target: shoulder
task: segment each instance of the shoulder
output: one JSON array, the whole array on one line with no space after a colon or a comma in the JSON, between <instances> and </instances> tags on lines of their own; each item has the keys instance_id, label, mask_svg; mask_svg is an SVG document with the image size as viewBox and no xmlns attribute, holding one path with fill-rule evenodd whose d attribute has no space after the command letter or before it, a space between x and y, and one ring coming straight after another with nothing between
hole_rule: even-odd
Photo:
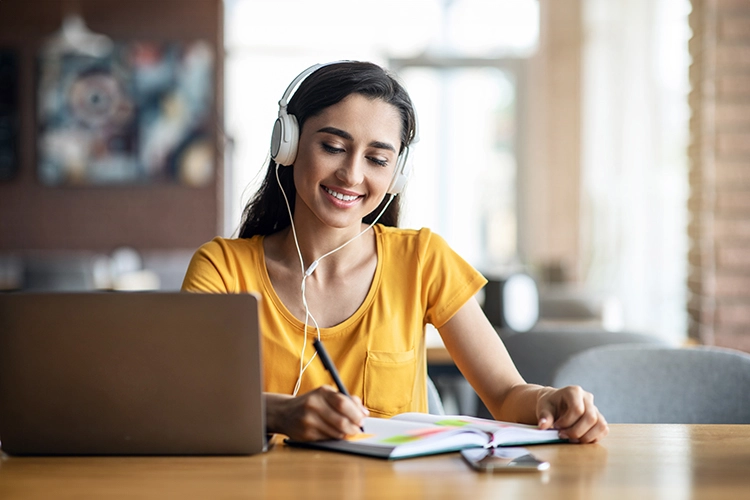
<instances>
[{"instance_id":1,"label":"shoulder","mask_svg":"<svg viewBox=\"0 0 750 500\"><path fill-rule=\"evenodd\" d=\"M196 252L193 257L192 262L194 264L206 263L218 269L228 269L233 273L262 257L263 249L263 236L255 236L251 238L238 238L234 239L217 237L201 246Z\"/></svg>"},{"instance_id":2,"label":"shoulder","mask_svg":"<svg viewBox=\"0 0 750 500\"><path fill-rule=\"evenodd\" d=\"M418 244L423 245L428 244L434 237L440 238L428 228L414 229L406 229L379 225L376 225L378 237L383 241L395 245L409 245Z\"/></svg>"},{"instance_id":3,"label":"shoulder","mask_svg":"<svg viewBox=\"0 0 750 500\"><path fill-rule=\"evenodd\" d=\"M441 252L449 248L445 240L440 236L432 231L428 228L414 229L406 229L377 225L377 234L383 245L386 250L392 250L404 252L415 251L421 255L430 252Z\"/></svg>"},{"instance_id":4,"label":"shoulder","mask_svg":"<svg viewBox=\"0 0 750 500\"><path fill-rule=\"evenodd\" d=\"M247 273L255 265L262 254L262 237L255 237L247 239L230 239L217 237L198 248L191 260L184 278L182 290L190 291L236 292L243 275Z\"/></svg>"},{"instance_id":5,"label":"shoulder","mask_svg":"<svg viewBox=\"0 0 750 500\"><path fill-rule=\"evenodd\" d=\"M395 262L410 263L417 266L425 273L436 273L442 276L446 275L448 269L453 269L459 274L464 276L481 276L478 272L460 255L451 247L445 239L428 228L414 229L403 229L388 227L379 227L377 233L380 239L383 255Z\"/></svg>"},{"instance_id":6,"label":"shoulder","mask_svg":"<svg viewBox=\"0 0 750 500\"><path fill-rule=\"evenodd\" d=\"M217 258L230 258L241 255L251 254L257 252L262 246L262 237L257 236L250 238L234 238L234 239L218 237L204 244L196 251L196 255Z\"/></svg>"}]
</instances>

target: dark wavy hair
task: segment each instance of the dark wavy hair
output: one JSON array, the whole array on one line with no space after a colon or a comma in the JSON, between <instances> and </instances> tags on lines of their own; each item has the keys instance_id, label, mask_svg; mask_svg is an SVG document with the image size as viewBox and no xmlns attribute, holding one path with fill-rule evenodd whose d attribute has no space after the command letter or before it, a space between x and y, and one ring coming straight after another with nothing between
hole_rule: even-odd
<instances>
[{"instance_id":1,"label":"dark wavy hair","mask_svg":"<svg viewBox=\"0 0 750 500\"><path fill-rule=\"evenodd\" d=\"M353 61L324 65L311 74L301 83L288 104L287 112L296 116L301 131L307 119L320 113L325 109L341 101L351 94L360 94L372 99L380 99L396 107L399 111L402 121L400 153L414 140L416 132L416 117L411 100L403 86L387 71L374 63ZM290 221L283 196L276 179L276 162L271 158L264 179L259 189L244 209L239 237L248 238L257 235L270 235L289 226ZM293 213L296 194L293 178L293 166L281 166L279 170L279 176ZM378 222L388 226L397 226L399 218L399 198L398 194ZM379 206L362 219L364 223L371 224L389 198L385 197Z\"/></svg>"}]
</instances>

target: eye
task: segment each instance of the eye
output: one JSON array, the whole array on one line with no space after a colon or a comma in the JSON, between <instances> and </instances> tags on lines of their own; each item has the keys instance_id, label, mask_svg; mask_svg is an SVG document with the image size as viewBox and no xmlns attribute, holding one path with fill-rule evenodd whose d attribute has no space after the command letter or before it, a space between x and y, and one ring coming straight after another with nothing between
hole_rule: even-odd
<instances>
[{"instance_id":1,"label":"eye","mask_svg":"<svg viewBox=\"0 0 750 500\"><path fill-rule=\"evenodd\" d=\"M367 159L373 163L378 164L376 165L384 167L388 165L388 161L386 160L368 156Z\"/></svg>"},{"instance_id":2,"label":"eye","mask_svg":"<svg viewBox=\"0 0 750 500\"><path fill-rule=\"evenodd\" d=\"M344 149L335 147L330 145L326 143L322 143L322 148L327 152L331 154L338 154L344 152Z\"/></svg>"}]
</instances>

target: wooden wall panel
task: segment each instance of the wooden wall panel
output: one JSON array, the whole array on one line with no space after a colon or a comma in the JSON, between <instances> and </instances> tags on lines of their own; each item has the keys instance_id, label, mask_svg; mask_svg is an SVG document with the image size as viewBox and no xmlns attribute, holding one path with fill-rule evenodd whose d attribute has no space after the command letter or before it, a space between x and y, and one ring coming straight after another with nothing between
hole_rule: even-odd
<instances>
[{"instance_id":1,"label":"wooden wall panel","mask_svg":"<svg viewBox=\"0 0 750 500\"><path fill-rule=\"evenodd\" d=\"M690 96L691 117L690 176L690 289L690 336L700 342L750 351L750 116L750 29L750 3L746 0L693 0L690 20L693 36L689 46L692 59L690 72L692 88Z\"/></svg>"},{"instance_id":2,"label":"wooden wall panel","mask_svg":"<svg viewBox=\"0 0 750 500\"><path fill-rule=\"evenodd\" d=\"M80 250L109 251L123 244L144 250L156 249L193 248L220 233L222 216L222 153L215 125L211 131L214 143L216 174L212 183L206 187L194 188L178 185L156 184L147 186L51 187L40 184L36 179L35 58L42 39L59 29L64 14L76 12L81 14L90 29L106 34L118 41L141 39L157 41L205 39L210 42L216 51L215 100L213 123L218 123L222 112L223 36L222 0L8 0L0 2L0 47L17 49L19 53L20 169L14 180L0 183L0 252L21 254L36 250Z\"/></svg>"}]
</instances>

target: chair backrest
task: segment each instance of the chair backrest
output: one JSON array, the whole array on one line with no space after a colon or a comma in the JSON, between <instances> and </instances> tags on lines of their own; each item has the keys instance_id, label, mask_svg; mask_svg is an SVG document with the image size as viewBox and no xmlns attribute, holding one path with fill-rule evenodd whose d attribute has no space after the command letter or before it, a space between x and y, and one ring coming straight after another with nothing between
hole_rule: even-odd
<instances>
[{"instance_id":1,"label":"chair backrest","mask_svg":"<svg viewBox=\"0 0 750 500\"><path fill-rule=\"evenodd\" d=\"M651 335L628 332L613 332L601 330L574 330L533 331L514 334L503 338L504 343L519 372L526 382L543 385L551 385L553 376L559 367L569 358L573 355L593 347L612 344L637 343L668 345L665 341Z\"/></svg>"},{"instance_id":2,"label":"chair backrest","mask_svg":"<svg viewBox=\"0 0 750 500\"><path fill-rule=\"evenodd\" d=\"M714 347L676 348L624 344L598 347L587 350L572 357L560 367L553 379L553 386L579 385L594 395L596 405L610 423L750 423L750 355L739 351Z\"/></svg>"},{"instance_id":3,"label":"chair backrest","mask_svg":"<svg viewBox=\"0 0 750 500\"><path fill-rule=\"evenodd\" d=\"M428 412L435 415L444 415L445 411L443 406L441 397L434 383L430 377L427 377L427 390Z\"/></svg>"}]
</instances>

